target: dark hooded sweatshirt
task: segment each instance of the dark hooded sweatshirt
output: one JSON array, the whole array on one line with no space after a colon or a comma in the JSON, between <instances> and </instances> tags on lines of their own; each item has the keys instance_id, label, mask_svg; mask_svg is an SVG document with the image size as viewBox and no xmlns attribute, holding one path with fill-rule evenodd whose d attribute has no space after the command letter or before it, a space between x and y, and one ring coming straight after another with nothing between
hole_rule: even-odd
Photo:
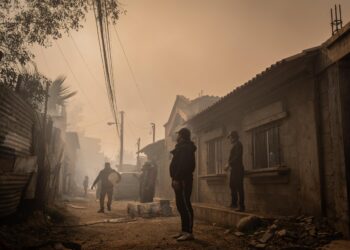
<instances>
[{"instance_id":1,"label":"dark hooded sweatshirt","mask_svg":"<svg viewBox=\"0 0 350 250\"><path fill-rule=\"evenodd\" d=\"M195 162L195 155L196 147L192 141L188 140L189 141L183 141L179 143L176 144L175 149L170 152L173 154L172 162L171 160L170 167L170 175L172 179L177 181L192 180L193 178L193 174L195 167L196 163Z\"/></svg>"}]
</instances>

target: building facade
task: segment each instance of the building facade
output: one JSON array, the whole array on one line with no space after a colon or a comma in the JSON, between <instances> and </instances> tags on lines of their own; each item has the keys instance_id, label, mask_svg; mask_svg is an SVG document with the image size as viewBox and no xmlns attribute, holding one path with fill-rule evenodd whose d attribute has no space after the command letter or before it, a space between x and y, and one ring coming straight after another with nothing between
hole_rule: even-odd
<instances>
[{"instance_id":1,"label":"building facade","mask_svg":"<svg viewBox=\"0 0 350 250\"><path fill-rule=\"evenodd\" d=\"M160 168L159 175L159 193L160 197L169 199L174 197L173 191L171 187L171 181L169 171L169 166L171 158L170 150L173 150L176 144L177 131L184 126L185 122L195 115L207 108L217 101L220 97L212 96L201 96L195 99L191 100L183 96L178 95L175 101L167 123L164 125L165 129L165 137L164 141L165 147L165 164Z\"/></svg>"},{"instance_id":2,"label":"building facade","mask_svg":"<svg viewBox=\"0 0 350 250\"><path fill-rule=\"evenodd\" d=\"M196 178L194 189L194 199L199 202L225 206L230 204L229 175L224 170L229 154L231 146L227 136L230 130L238 131L244 150L243 157L245 169L245 179L246 205L247 209L261 214L274 215L287 215L304 214L329 217L337 229L349 236L349 210L350 172L349 122L350 116L349 108L350 60L350 28L348 24L337 34L320 46L282 60L273 65L247 83L237 88L210 107L188 120L187 124L192 130L198 148Z\"/></svg>"}]
</instances>

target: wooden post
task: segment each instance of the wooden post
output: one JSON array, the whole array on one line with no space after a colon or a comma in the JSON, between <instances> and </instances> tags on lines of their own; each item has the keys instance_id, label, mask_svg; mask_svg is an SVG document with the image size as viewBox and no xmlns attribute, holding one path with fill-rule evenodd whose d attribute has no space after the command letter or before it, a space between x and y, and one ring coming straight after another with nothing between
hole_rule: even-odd
<instances>
[{"instance_id":1,"label":"wooden post","mask_svg":"<svg viewBox=\"0 0 350 250\"><path fill-rule=\"evenodd\" d=\"M124 111L121 111L120 114L121 114L121 118L120 131L121 131L120 138L120 156L119 161L120 159L119 165L121 170L123 167L123 161L124 145Z\"/></svg>"},{"instance_id":2,"label":"wooden post","mask_svg":"<svg viewBox=\"0 0 350 250\"><path fill-rule=\"evenodd\" d=\"M46 135L47 115L47 111L49 92L49 88L50 86L48 82L46 85L45 101L44 112L42 122L42 130L41 135L40 148L39 152L40 154L38 157L38 179L36 193L37 206L39 209L43 209L47 203L47 199L48 185L47 186L49 175L49 170L47 165L46 164Z\"/></svg>"}]
</instances>

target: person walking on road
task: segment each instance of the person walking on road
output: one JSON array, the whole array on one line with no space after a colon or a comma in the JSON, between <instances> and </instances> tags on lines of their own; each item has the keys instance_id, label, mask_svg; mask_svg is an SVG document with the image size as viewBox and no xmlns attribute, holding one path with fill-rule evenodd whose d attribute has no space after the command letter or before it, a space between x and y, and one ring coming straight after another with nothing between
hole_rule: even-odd
<instances>
[{"instance_id":1,"label":"person walking on road","mask_svg":"<svg viewBox=\"0 0 350 250\"><path fill-rule=\"evenodd\" d=\"M181 218L181 227L182 231L178 234L173 237L180 241L193 240L194 238L192 231L193 227L193 211L190 198L191 198L193 179L193 173L196 165L195 160L195 155L196 147L191 140L191 134L190 130L186 128L182 128L182 129L178 131L177 142L175 149L170 152L173 156L172 160L170 164L170 174L172 181L172 186L174 190L175 194L177 210L178 210Z\"/></svg>"},{"instance_id":2,"label":"person walking on road","mask_svg":"<svg viewBox=\"0 0 350 250\"><path fill-rule=\"evenodd\" d=\"M243 155L243 148L242 144L239 140L239 136L236 131L232 131L228 136L231 141L232 146L229 158L228 163L225 169L226 171L230 169L230 178L231 200L231 208L241 212L245 211L244 194L244 187L243 183L244 177L244 169L242 157ZM239 208L238 205L238 197L239 199Z\"/></svg>"},{"instance_id":3,"label":"person walking on road","mask_svg":"<svg viewBox=\"0 0 350 250\"><path fill-rule=\"evenodd\" d=\"M100 171L93 184L91 188L92 189L94 188L96 184L100 181L101 182L100 199L100 209L97 213L104 213L104 201L107 194L108 199L107 202L107 207L108 211L111 211L112 198L113 194L113 184L109 179L110 174L114 173L118 173L116 171L112 169L109 162L106 162L105 165L104 169Z\"/></svg>"}]
</instances>

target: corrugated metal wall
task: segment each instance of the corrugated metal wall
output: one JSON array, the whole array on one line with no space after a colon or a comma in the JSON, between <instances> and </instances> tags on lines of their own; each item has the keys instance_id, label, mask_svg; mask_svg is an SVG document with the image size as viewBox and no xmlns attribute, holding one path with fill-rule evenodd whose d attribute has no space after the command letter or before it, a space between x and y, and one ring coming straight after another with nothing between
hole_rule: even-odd
<instances>
[{"instance_id":1,"label":"corrugated metal wall","mask_svg":"<svg viewBox=\"0 0 350 250\"><path fill-rule=\"evenodd\" d=\"M24 189L28 182L30 175L28 174L14 174L10 174L0 175L0 217L3 217L12 214L16 211L18 206Z\"/></svg>"},{"instance_id":2,"label":"corrugated metal wall","mask_svg":"<svg viewBox=\"0 0 350 250\"><path fill-rule=\"evenodd\" d=\"M29 180L30 174L26 174L12 173L16 157L26 157L31 155L33 139L33 130L35 119L34 115L35 113L33 109L15 93L0 86L0 174L0 217L3 217L12 214L16 211L22 196L23 191Z\"/></svg>"},{"instance_id":3,"label":"corrugated metal wall","mask_svg":"<svg viewBox=\"0 0 350 250\"><path fill-rule=\"evenodd\" d=\"M31 151L32 143L32 131L34 123L34 111L29 105L13 92L7 90L0 86L0 158L6 156L29 156Z\"/></svg>"}]
</instances>

